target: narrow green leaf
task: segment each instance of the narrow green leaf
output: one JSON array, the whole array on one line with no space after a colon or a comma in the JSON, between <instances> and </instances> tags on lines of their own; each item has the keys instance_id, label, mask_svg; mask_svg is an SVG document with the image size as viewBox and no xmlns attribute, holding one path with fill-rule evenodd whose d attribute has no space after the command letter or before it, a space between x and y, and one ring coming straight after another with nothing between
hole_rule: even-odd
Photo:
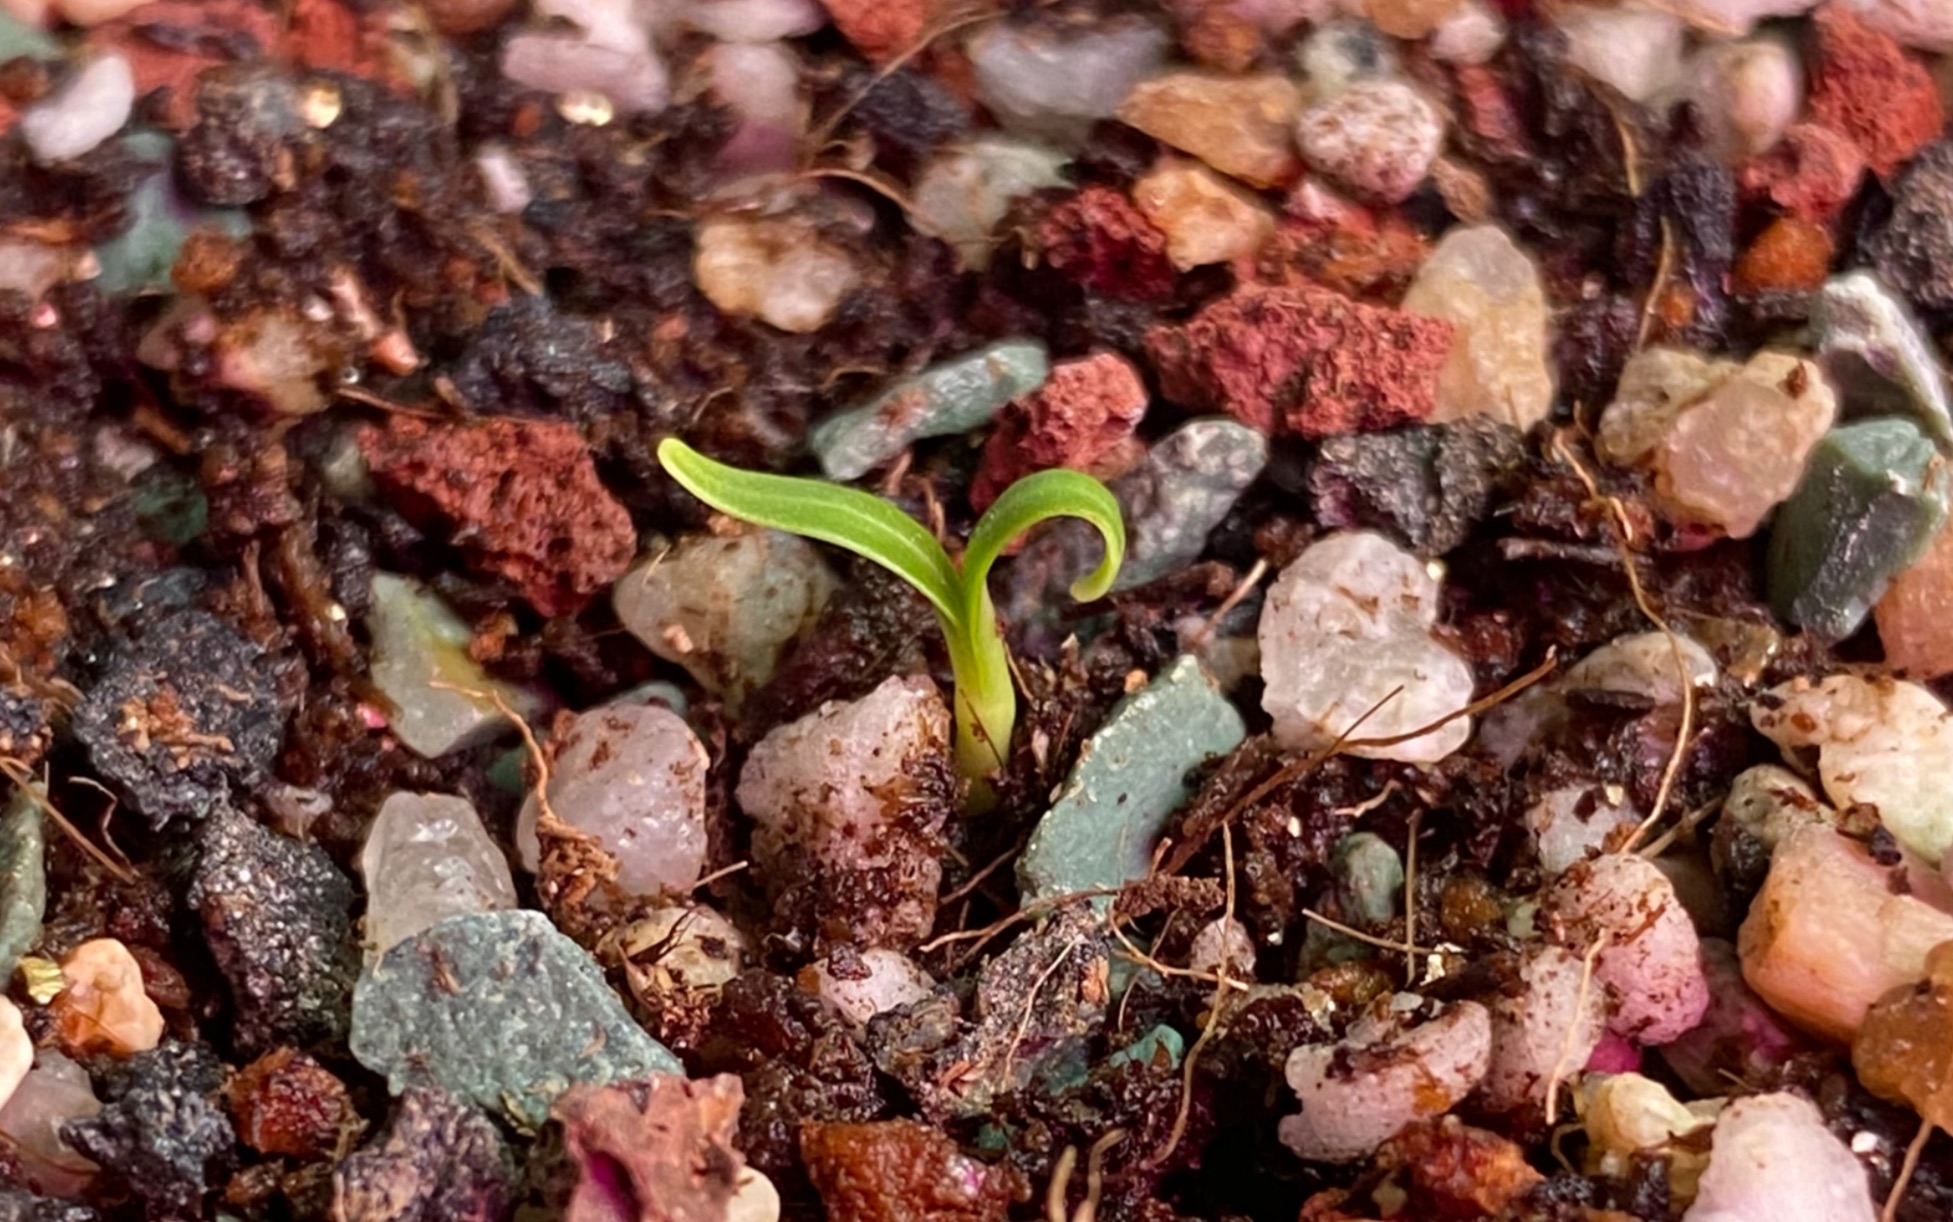
<instances>
[{"instance_id":1,"label":"narrow green leaf","mask_svg":"<svg viewBox=\"0 0 1953 1222\"><path fill-rule=\"evenodd\" d=\"M865 492L825 481L745 471L712 460L676 438L666 438L658 446L657 457L664 469L691 493L716 510L740 519L843 547L893 572L928 598L945 621L945 628L964 622L959 575L940 544L925 528L887 501Z\"/></svg>"},{"instance_id":2,"label":"narrow green leaf","mask_svg":"<svg viewBox=\"0 0 1953 1222\"><path fill-rule=\"evenodd\" d=\"M962 573L966 615L974 622L987 612L987 572L1009 544L1037 524L1056 517L1076 517L1097 528L1105 543L1105 557L1097 569L1072 585L1071 595L1080 602L1092 601L1107 594L1123 562L1125 534L1118 502L1100 481L1079 472L1061 468L1042 471L1016 481L998 497L974 528L963 556Z\"/></svg>"}]
</instances>

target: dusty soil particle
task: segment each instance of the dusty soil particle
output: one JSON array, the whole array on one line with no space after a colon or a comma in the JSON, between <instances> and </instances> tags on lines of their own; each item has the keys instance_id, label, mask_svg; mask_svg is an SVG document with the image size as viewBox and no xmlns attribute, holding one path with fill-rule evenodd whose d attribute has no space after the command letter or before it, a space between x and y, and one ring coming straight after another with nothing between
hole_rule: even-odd
<instances>
[{"instance_id":1,"label":"dusty soil particle","mask_svg":"<svg viewBox=\"0 0 1953 1222\"><path fill-rule=\"evenodd\" d=\"M335 1213L360 1222L494 1222L507 1217L513 1196L515 1169L507 1144L492 1121L446 1093L432 1088L412 1087L402 1094L385 1136L350 1156L334 1172Z\"/></svg>"},{"instance_id":2,"label":"dusty soil particle","mask_svg":"<svg viewBox=\"0 0 1953 1222\"><path fill-rule=\"evenodd\" d=\"M624 572L635 553L636 539L627 511L605 490L578 429L567 422L499 419L461 424L435 424L415 417L392 416L385 426L364 426L358 441L378 483L393 494L404 514L425 528L447 534L481 570L509 580L538 611L549 616L573 613Z\"/></svg>"},{"instance_id":3,"label":"dusty soil particle","mask_svg":"<svg viewBox=\"0 0 1953 1222\"><path fill-rule=\"evenodd\" d=\"M987 1167L961 1152L940 1130L906 1119L866 1124L814 1124L803 1130L800 1143L803 1159L830 1217L844 1217L856 1222L1005 1222L1012 1202L1028 1196L1028 1187L1007 1171Z\"/></svg>"},{"instance_id":4,"label":"dusty soil particle","mask_svg":"<svg viewBox=\"0 0 1953 1222\"><path fill-rule=\"evenodd\" d=\"M107 1101L102 1111L90 1119L69 1122L62 1129L63 1138L88 1158L123 1177L151 1220L200 1216L203 1197L235 1157L235 1138L230 1122L215 1100L225 1081L226 1067L207 1046L169 1040L114 1067L102 1082Z\"/></svg>"},{"instance_id":5,"label":"dusty soil particle","mask_svg":"<svg viewBox=\"0 0 1953 1222\"><path fill-rule=\"evenodd\" d=\"M240 1139L258 1152L310 1160L323 1158L333 1151L345 1128L359 1125L344 1083L311 1057L288 1047L272 1051L243 1069L229 1082L226 1092Z\"/></svg>"},{"instance_id":6,"label":"dusty soil particle","mask_svg":"<svg viewBox=\"0 0 1953 1222\"><path fill-rule=\"evenodd\" d=\"M1793 124L1776 147L1741 166L1738 179L1745 193L1764 196L1796 218L1811 224L1821 224L1834 218L1856 194L1865 172L1865 155L1855 141L1832 128L1814 123Z\"/></svg>"},{"instance_id":7,"label":"dusty soil particle","mask_svg":"<svg viewBox=\"0 0 1953 1222\"><path fill-rule=\"evenodd\" d=\"M1089 292L1150 301L1162 300L1171 293L1177 275L1166 254L1166 235L1141 213L1124 193L1108 186L1088 186L1053 206L1040 221L1037 230L1040 249L1051 267Z\"/></svg>"}]
</instances>

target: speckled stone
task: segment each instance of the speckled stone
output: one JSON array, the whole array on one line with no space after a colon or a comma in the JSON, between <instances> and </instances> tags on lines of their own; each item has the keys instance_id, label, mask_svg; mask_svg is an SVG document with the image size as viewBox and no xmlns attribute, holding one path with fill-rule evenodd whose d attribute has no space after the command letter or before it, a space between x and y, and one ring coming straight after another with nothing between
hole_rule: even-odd
<instances>
[{"instance_id":1,"label":"speckled stone","mask_svg":"<svg viewBox=\"0 0 1953 1222\"><path fill-rule=\"evenodd\" d=\"M19 788L0 817L0 981L10 980L21 955L31 948L40 935L46 902L44 819L41 805Z\"/></svg>"},{"instance_id":2,"label":"speckled stone","mask_svg":"<svg viewBox=\"0 0 1953 1222\"><path fill-rule=\"evenodd\" d=\"M1017 866L1022 902L1029 904L1095 888L1112 888L1147 875L1154 843L1168 819L1187 799L1186 772L1212 757L1234 749L1246 735L1243 720L1191 656L1181 655L1143 689L1125 698L1112 712L1103 728L1089 739L1055 803L1038 824Z\"/></svg>"},{"instance_id":3,"label":"speckled stone","mask_svg":"<svg viewBox=\"0 0 1953 1222\"><path fill-rule=\"evenodd\" d=\"M1039 388L1049 373L1048 357L1041 342L1010 340L937 365L900 382L870 402L828 418L813 430L808 441L829 479L855 480L895 457L916 440L965 432L988 423L1009 401Z\"/></svg>"},{"instance_id":4,"label":"speckled stone","mask_svg":"<svg viewBox=\"0 0 1953 1222\"><path fill-rule=\"evenodd\" d=\"M676 1059L632 1020L590 956L536 911L520 910L453 917L394 947L360 979L354 995L351 1050L364 1066L387 1077L392 1092L431 1084L524 1126L540 1127L553 1100L572 1084L605 1084L660 1073L683 1073Z\"/></svg>"},{"instance_id":5,"label":"speckled stone","mask_svg":"<svg viewBox=\"0 0 1953 1222\"><path fill-rule=\"evenodd\" d=\"M1941 369L1931 343L1903 299L1872 273L1860 271L1832 279L1814 299L1811 321L1819 360L1847 406L1860 412L1887 411L1911 416L1943 449L1953 445L1953 417L1945 372Z\"/></svg>"},{"instance_id":6,"label":"speckled stone","mask_svg":"<svg viewBox=\"0 0 1953 1222\"><path fill-rule=\"evenodd\" d=\"M1911 421L1887 417L1836 428L1814 449L1803 484L1780 510L1772 532L1768 569L1769 599L1779 616L1825 640L1840 641L1858 628L1895 577L1920 558L1948 516L1948 481L1944 462L1932 443Z\"/></svg>"}]
</instances>

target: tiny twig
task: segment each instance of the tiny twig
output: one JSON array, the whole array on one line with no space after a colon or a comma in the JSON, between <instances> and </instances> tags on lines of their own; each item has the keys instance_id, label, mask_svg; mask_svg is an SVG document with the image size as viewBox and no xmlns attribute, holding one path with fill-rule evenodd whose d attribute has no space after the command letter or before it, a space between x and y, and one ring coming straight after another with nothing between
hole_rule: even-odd
<instances>
[{"instance_id":1,"label":"tiny twig","mask_svg":"<svg viewBox=\"0 0 1953 1222\"><path fill-rule=\"evenodd\" d=\"M1545 1122L1549 1127L1555 1123L1559 1090L1564 1078L1571 1052L1573 1035L1582 1026L1581 1015L1585 1008L1597 956L1609 941L1607 935L1601 934L1582 957L1582 970L1575 1001L1574 1016L1563 1035L1547 1084Z\"/></svg>"},{"instance_id":2,"label":"tiny twig","mask_svg":"<svg viewBox=\"0 0 1953 1222\"><path fill-rule=\"evenodd\" d=\"M134 882L137 876L135 871L117 862L90 840L60 812L48 796L44 785L36 781L23 763L12 757L0 757L0 771L40 808L46 818L55 824L58 830L117 880L126 884Z\"/></svg>"},{"instance_id":3,"label":"tiny twig","mask_svg":"<svg viewBox=\"0 0 1953 1222\"><path fill-rule=\"evenodd\" d=\"M1919 1128L1907 1149L1899 1172L1881 1210L1880 1222L1894 1222L1900 1203L1914 1173L1926 1143L1935 1129L1933 1121L1922 1118Z\"/></svg>"},{"instance_id":4,"label":"tiny twig","mask_svg":"<svg viewBox=\"0 0 1953 1222\"><path fill-rule=\"evenodd\" d=\"M1262 556L1207 619L1188 647L1188 652L1196 652L1206 645L1222 620L1241 603L1266 575L1270 568L1269 560Z\"/></svg>"},{"instance_id":5,"label":"tiny twig","mask_svg":"<svg viewBox=\"0 0 1953 1222\"><path fill-rule=\"evenodd\" d=\"M1406 962L1406 988L1414 983L1417 975L1416 926L1416 884L1418 839L1423 812L1421 808L1413 811L1408 821L1408 834L1405 858L1405 927L1404 938Z\"/></svg>"}]
</instances>

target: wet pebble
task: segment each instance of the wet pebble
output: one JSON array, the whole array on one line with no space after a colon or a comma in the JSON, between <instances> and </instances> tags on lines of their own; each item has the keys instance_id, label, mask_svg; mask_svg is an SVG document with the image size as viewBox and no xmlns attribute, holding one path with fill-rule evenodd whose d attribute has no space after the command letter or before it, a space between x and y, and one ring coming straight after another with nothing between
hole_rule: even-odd
<instances>
[{"instance_id":1,"label":"wet pebble","mask_svg":"<svg viewBox=\"0 0 1953 1222\"><path fill-rule=\"evenodd\" d=\"M854 480L898 455L914 441L965 432L988 423L1009 401L1037 389L1047 377L1049 365L1043 344L1013 339L934 366L895 384L876 399L823 420L810 434L809 443L829 479Z\"/></svg>"},{"instance_id":2,"label":"wet pebble","mask_svg":"<svg viewBox=\"0 0 1953 1222\"><path fill-rule=\"evenodd\" d=\"M135 100L134 81L128 61L120 55L107 54L87 62L56 93L24 109L19 120L21 134L37 162L49 164L76 158L100 146L127 123Z\"/></svg>"}]
</instances>

